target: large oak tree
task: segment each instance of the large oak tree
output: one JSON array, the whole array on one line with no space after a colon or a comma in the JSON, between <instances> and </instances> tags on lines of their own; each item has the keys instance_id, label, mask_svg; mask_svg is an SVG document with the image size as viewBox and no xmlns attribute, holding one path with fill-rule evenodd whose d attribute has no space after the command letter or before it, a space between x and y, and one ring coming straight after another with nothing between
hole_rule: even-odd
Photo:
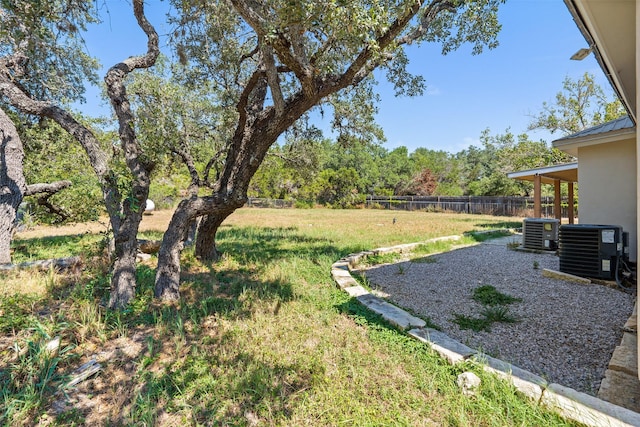
<instances>
[{"instance_id":1,"label":"large oak tree","mask_svg":"<svg viewBox=\"0 0 640 427\"><path fill-rule=\"evenodd\" d=\"M375 113L374 70L383 68L398 94L421 94L423 80L408 73L405 46L423 42L441 42L443 54L456 49L464 43L470 43L474 54L497 44L497 7L503 0L370 0L356 1L222 0L207 2L192 0L174 0L176 30L172 37L183 71L183 84L211 87L209 97L220 110L222 125L210 131L218 133L214 140L221 143L202 168L198 168L184 136L190 133L182 126L170 148L189 168L191 183L188 196L179 203L165 234L159 254L155 295L165 299L179 299L180 254L187 231L195 219L201 218L195 254L204 260L218 257L215 238L219 226L233 212L245 203L250 182L271 147L284 132L315 107L326 104L333 110L333 124L341 138L348 139L355 129L366 128ZM155 163L154 156L145 151L137 135L136 118L130 105L125 79L132 71L153 66L159 53L157 33L144 15L143 0L133 0L134 15L148 39L147 52L143 55L128 58L112 67L105 77L107 92L119 123L119 142L117 147L127 168L126 176L120 176L110 163L110 151L102 147L92 131L45 92L30 90L26 82L34 82L47 89L49 76L32 72L33 51L24 47L64 49L57 34L73 35L89 20L91 4L75 0L48 1L49 9L37 9L43 2L21 0L11 16L18 22L17 42L3 51L0 66L0 94L7 103L23 113L52 119L76 138L83 147L100 182L114 234L116 259L114 263L110 307L125 306L135 293L135 268L136 236ZM78 74L55 73L70 90L82 85ZM41 38L23 29L44 18L45 25L39 28L51 37ZM21 22L20 9L32 11L33 21Z\"/></svg>"},{"instance_id":2,"label":"large oak tree","mask_svg":"<svg viewBox=\"0 0 640 427\"><path fill-rule=\"evenodd\" d=\"M313 108L324 103L334 104L334 125L338 131L346 133L357 116L350 113L371 105L374 81L371 72L382 67L400 95L421 93L422 79L408 74L406 67L408 60L403 48L412 43L441 42L443 54L456 49L464 43L471 43L473 53L480 53L484 47L495 47L499 28L496 11L501 0L406 0L402 1L380 0L347 1L335 0L292 1L286 0L222 0L209 2L177 0L173 2L181 16L175 21L179 27L174 36L178 57L188 68L190 82L205 79L217 85L216 97L222 105L234 110L233 131L223 150L216 155L220 168L213 177L209 168L193 178L194 187L209 188L209 195L202 196L195 191L179 203L164 237L159 254L155 294L162 299L179 299L180 253L189 225L195 218L201 217L196 246L196 255L203 259L215 259L218 255L215 239L218 228L229 215L245 203L249 184L268 151L282 133Z\"/></svg>"}]
</instances>

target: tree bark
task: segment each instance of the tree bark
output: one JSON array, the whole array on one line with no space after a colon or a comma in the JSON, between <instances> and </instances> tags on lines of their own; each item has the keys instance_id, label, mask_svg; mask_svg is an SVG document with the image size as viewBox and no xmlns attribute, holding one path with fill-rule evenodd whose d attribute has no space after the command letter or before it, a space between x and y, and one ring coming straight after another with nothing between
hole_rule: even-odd
<instances>
[{"instance_id":1,"label":"tree bark","mask_svg":"<svg viewBox=\"0 0 640 427\"><path fill-rule=\"evenodd\" d=\"M217 249L216 242L216 235L219 228L222 223L233 211L225 214L210 214L203 217L199 225L196 236L195 255L198 259L205 261L216 261L220 258L221 254Z\"/></svg>"},{"instance_id":2,"label":"tree bark","mask_svg":"<svg viewBox=\"0 0 640 427\"><path fill-rule=\"evenodd\" d=\"M116 256L112 269L113 275L111 281L111 291L108 305L110 309L125 308L135 296L136 282L136 267L137 245L137 239L134 237L132 245L132 239L128 238L124 241L120 242L116 242L115 248Z\"/></svg>"},{"instance_id":3,"label":"tree bark","mask_svg":"<svg viewBox=\"0 0 640 427\"><path fill-rule=\"evenodd\" d=\"M110 68L105 77L107 92L119 123L119 134L126 163L133 176L133 182L129 197L123 201L122 211L123 217L119 230L114 232L116 259L113 268L110 299L108 305L110 309L122 308L128 305L135 294L136 282L135 278L137 249L138 251L137 234L149 193L150 175L154 165L146 160L132 124L135 120L128 98L124 81L127 75L134 70L153 66L159 54L158 36L154 28L147 20L144 14L144 4L142 0L133 0L134 14L138 23L148 37L147 52L143 55L130 57Z\"/></svg>"},{"instance_id":4,"label":"tree bark","mask_svg":"<svg viewBox=\"0 0 640 427\"><path fill-rule=\"evenodd\" d=\"M72 185L72 182L67 180L63 180L50 183L42 183L32 184L28 185L25 192L25 196L30 196L42 193L44 193L52 195Z\"/></svg>"},{"instance_id":5,"label":"tree bark","mask_svg":"<svg viewBox=\"0 0 640 427\"><path fill-rule=\"evenodd\" d=\"M194 197L181 201L173 215L163 239L158 255L158 262L155 285L155 297L167 301L180 299L179 289L181 268L180 263L180 255L188 235L191 224L194 219L205 214L210 218L216 218L219 224L238 208L245 204L243 198L233 199L214 194L206 197ZM215 240L215 232L211 235ZM204 223L204 218L199 222Z\"/></svg>"},{"instance_id":6,"label":"tree bark","mask_svg":"<svg viewBox=\"0 0 640 427\"><path fill-rule=\"evenodd\" d=\"M22 200L27 188L23 172L24 149L16 128L11 120L4 111L0 109L0 264L11 263L10 245L14 228L17 210Z\"/></svg>"},{"instance_id":7,"label":"tree bark","mask_svg":"<svg viewBox=\"0 0 640 427\"><path fill-rule=\"evenodd\" d=\"M192 218L195 218L195 210L191 199L181 201L175 211L164 235L160 249L158 253L158 261L155 284L154 297L167 301L179 300L180 296L179 290L180 276L180 255L183 248L184 239L188 232Z\"/></svg>"}]
</instances>

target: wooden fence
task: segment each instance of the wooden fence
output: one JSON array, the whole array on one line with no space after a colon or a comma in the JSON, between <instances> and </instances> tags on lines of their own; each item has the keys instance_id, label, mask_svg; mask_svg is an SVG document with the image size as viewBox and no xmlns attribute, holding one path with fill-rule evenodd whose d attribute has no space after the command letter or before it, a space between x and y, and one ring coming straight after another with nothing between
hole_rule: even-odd
<instances>
[{"instance_id":1,"label":"wooden fence","mask_svg":"<svg viewBox=\"0 0 640 427\"><path fill-rule=\"evenodd\" d=\"M264 208L293 208L295 201L291 200L276 199L258 198L253 198L249 197L245 206L249 207Z\"/></svg>"},{"instance_id":2,"label":"wooden fence","mask_svg":"<svg viewBox=\"0 0 640 427\"><path fill-rule=\"evenodd\" d=\"M399 210L408 210L445 211L478 214L487 214L503 216L513 216L528 217L533 216L534 199L530 197L498 197L476 196L366 196L366 206L370 208L377 208ZM553 197L542 197L542 217L555 217ZM562 208L562 217L569 217L569 211L567 201L563 200L561 204ZM574 210L577 214L577 205Z\"/></svg>"}]
</instances>

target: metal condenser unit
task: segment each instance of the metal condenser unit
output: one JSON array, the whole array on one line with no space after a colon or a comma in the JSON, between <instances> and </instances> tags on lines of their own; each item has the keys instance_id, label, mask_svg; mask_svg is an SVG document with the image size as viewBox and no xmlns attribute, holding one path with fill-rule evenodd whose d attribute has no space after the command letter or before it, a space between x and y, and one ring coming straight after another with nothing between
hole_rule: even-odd
<instances>
[{"instance_id":1,"label":"metal condenser unit","mask_svg":"<svg viewBox=\"0 0 640 427\"><path fill-rule=\"evenodd\" d=\"M547 250L556 250L558 241L558 233L560 221L556 219L536 218L526 218L523 222L523 247L528 249Z\"/></svg>"},{"instance_id":2,"label":"metal condenser unit","mask_svg":"<svg viewBox=\"0 0 640 427\"><path fill-rule=\"evenodd\" d=\"M619 267L619 263L624 255L623 231L621 226L613 225L570 224L560 226L559 235L559 270L563 272L583 277L598 278L613 281L616 277L616 271Z\"/></svg>"}]
</instances>

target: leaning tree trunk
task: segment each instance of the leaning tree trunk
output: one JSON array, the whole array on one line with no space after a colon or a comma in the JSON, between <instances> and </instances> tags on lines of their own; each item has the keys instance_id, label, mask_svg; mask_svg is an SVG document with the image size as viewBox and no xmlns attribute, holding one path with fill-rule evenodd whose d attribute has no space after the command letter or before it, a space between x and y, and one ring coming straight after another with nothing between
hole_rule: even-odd
<instances>
[{"instance_id":1,"label":"leaning tree trunk","mask_svg":"<svg viewBox=\"0 0 640 427\"><path fill-rule=\"evenodd\" d=\"M133 180L130 197L123 201L123 219L119 230L114 232L116 259L113 268L110 299L108 305L110 309L122 308L129 304L135 293L136 282L135 278L137 250L137 234L149 192L150 175L154 165L148 159L138 141L133 124L135 120L126 90L125 80L128 74L137 69L145 69L154 65L159 54L158 36L154 28L144 16L144 0L133 0L133 10L138 24L147 36L147 52L143 55L130 57L110 68L105 77L107 92L119 123L119 134L125 162L132 175Z\"/></svg>"},{"instance_id":2,"label":"leaning tree trunk","mask_svg":"<svg viewBox=\"0 0 640 427\"><path fill-rule=\"evenodd\" d=\"M215 261L220 258L221 254L217 249L216 240L217 231L222 223L233 211L222 214L211 214L204 216L201 220L196 234L195 255L198 259L205 261Z\"/></svg>"},{"instance_id":3,"label":"leaning tree trunk","mask_svg":"<svg viewBox=\"0 0 640 427\"><path fill-rule=\"evenodd\" d=\"M0 109L0 223L0 264L11 263L10 245L14 228L16 213L27 187L23 172L23 166L24 150L16 128L11 120L4 111Z\"/></svg>"},{"instance_id":4,"label":"leaning tree trunk","mask_svg":"<svg viewBox=\"0 0 640 427\"><path fill-rule=\"evenodd\" d=\"M192 220L196 215L196 211L191 200L182 200L177 207L165 232L163 238L158 255L158 261L155 284L155 289L154 293L155 297L166 301L179 300L180 296L179 292L180 272L180 255L183 248L185 237L188 233Z\"/></svg>"},{"instance_id":5,"label":"leaning tree trunk","mask_svg":"<svg viewBox=\"0 0 640 427\"><path fill-rule=\"evenodd\" d=\"M179 289L181 268L180 263L180 255L184 246L184 242L188 236L191 223L194 219L206 213L206 217L210 224L219 224L215 228L207 231L212 231L211 236L215 239L215 232L221 223L238 208L244 205L244 199L237 199L222 197L218 195L187 199L181 201L174 213L164 236L158 255L158 262L155 286L155 297L167 301L180 299ZM200 234L200 228L206 218L202 218L196 239ZM215 249L215 240L209 240L213 243Z\"/></svg>"}]
</instances>

